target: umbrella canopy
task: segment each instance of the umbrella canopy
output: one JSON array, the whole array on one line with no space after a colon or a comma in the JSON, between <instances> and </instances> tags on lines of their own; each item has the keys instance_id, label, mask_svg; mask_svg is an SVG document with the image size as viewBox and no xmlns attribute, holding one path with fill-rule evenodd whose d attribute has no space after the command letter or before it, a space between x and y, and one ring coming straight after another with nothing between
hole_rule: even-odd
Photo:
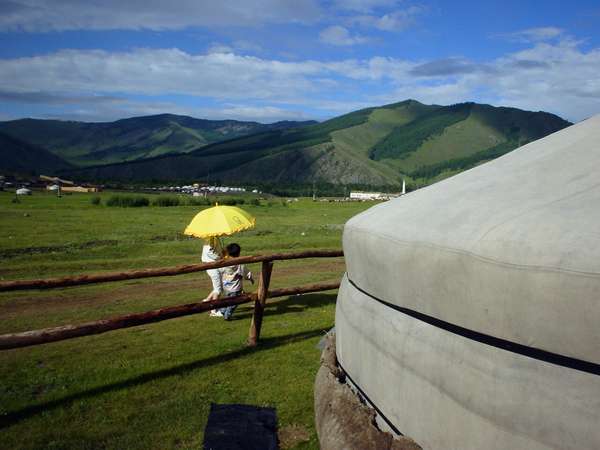
<instances>
[{"instance_id":1,"label":"umbrella canopy","mask_svg":"<svg viewBox=\"0 0 600 450\"><path fill-rule=\"evenodd\" d=\"M197 214L186 228L184 234L200 238L206 239L214 237L229 235L255 227L255 218L245 211L239 208L231 206L222 206L218 205L204 210Z\"/></svg>"}]
</instances>

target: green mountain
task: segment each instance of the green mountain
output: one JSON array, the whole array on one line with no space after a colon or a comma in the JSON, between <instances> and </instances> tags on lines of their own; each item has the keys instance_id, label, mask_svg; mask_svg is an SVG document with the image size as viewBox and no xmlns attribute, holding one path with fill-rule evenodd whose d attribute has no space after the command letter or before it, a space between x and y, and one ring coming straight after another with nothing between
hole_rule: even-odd
<instances>
[{"instance_id":1,"label":"green mountain","mask_svg":"<svg viewBox=\"0 0 600 450\"><path fill-rule=\"evenodd\" d=\"M13 174L32 175L43 173L51 173L72 168L70 164L46 150L19 140L12 137L4 133L0 133L0 173L3 174L9 173Z\"/></svg>"},{"instance_id":2,"label":"green mountain","mask_svg":"<svg viewBox=\"0 0 600 450\"><path fill-rule=\"evenodd\" d=\"M370 149L370 158L397 168L415 179L430 179L436 177L446 171L460 171L499 156L527 143L538 139L570 125L570 123L554 115L542 112L530 112L513 108L497 107L472 103L463 103L438 109L417 119L408 126L397 128Z\"/></svg>"},{"instance_id":3,"label":"green mountain","mask_svg":"<svg viewBox=\"0 0 600 450\"><path fill-rule=\"evenodd\" d=\"M138 117L103 123L93 123L51 120L24 119L0 123L0 131L31 144L45 148L60 157L77 166L86 166L130 161L157 156L169 153L186 153L209 144L268 130L278 130L315 123L314 121L300 122L284 121L266 125L255 122L245 122L230 120L205 120L170 114L163 114L152 116Z\"/></svg>"},{"instance_id":4,"label":"green mountain","mask_svg":"<svg viewBox=\"0 0 600 450\"><path fill-rule=\"evenodd\" d=\"M184 154L168 155L126 163L92 167L71 171L69 175L97 180L155 182L182 180L204 180L208 175L212 181L283 184L324 183L398 186L403 178L414 184L421 185L466 169L506 153L519 146L566 127L570 123L552 114L470 103L449 106L425 105L413 100L356 111L324 122L299 128L273 130L207 145Z\"/></svg>"}]
</instances>

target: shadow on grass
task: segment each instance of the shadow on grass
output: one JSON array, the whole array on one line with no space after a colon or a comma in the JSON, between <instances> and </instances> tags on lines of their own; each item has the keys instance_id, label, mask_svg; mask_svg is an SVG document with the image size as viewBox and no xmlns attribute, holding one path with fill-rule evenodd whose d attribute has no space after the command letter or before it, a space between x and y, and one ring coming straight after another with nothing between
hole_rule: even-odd
<instances>
[{"instance_id":1,"label":"shadow on grass","mask_svg":"<svg viewBox=\"0 0 600 450\"><path fill-rule=\"evenodd\" d=\"M251 354L268 350L273 348L323 335L328 330L322 328L275 337L261 339L257 348L245 347L231 352L153 372L148 373L119 382L98 387L41 404L29 406L19 410L8 413L0 418L0 429L8 427L37 414L68 405L76 401L143 384L152 381L186 373L190 371L223 363Z\"/></svg>"},{"instance_id":2,"label":"shadow on grass","mask_svg":"<svg viewBox=\"0 0 600 450\"><path fill-rule=\"evenodd\" d=\"M290 296L286 301L284 297L277 302L275 299L267 300L263 316L280 315L290 313L298 313L310 308L315 308L327 306L335 303L337 295L333 294L305 294L301 295ZM231 320L240 320L247 319L253 315L252 308L238 313L234 313Z\"/></svg>"}]
</instances>

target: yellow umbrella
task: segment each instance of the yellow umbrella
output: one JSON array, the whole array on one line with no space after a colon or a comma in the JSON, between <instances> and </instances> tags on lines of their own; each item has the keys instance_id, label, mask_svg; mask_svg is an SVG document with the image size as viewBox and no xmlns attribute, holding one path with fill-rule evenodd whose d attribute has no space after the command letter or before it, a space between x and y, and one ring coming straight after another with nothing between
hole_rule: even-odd
<instances>
[{"instance_id":1,"label":"yellow umbrella","mask_svg":"<svg viewBox=\"0 0 600 450\"><path fill-rule=\"evenodd\" d=\"M200 238L207 239L220 236L231 235L238 232L255 227L255 218L245 211L237 207L229 206L222 206L218 205L204 210L197 214L186 228L184 234Z\"/></svg>"}]
</instances>

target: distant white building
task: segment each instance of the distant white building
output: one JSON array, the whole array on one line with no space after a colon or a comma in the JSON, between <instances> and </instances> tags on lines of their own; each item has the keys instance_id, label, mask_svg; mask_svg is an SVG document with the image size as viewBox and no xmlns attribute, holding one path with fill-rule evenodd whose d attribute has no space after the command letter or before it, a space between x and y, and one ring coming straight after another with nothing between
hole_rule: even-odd
<instances>
[{"instance_id":1,"label":"distant white building","mask_svg":"<svg viewBox=\"0 0 600 450\"><path fill-rule=\"evenodd\" d=\"M384 200L388 199L388 195L381 192L372 192L354 191L350 191L350 199L359 200Z\"/></svg>"},{"instance_id":2,"label":"distant white building","mask_svg":"<svg viewBox=\"0 0 600 450\"><path fill-rule=\"evenodd\" d=\"M350 199L357 200L387 200L398 197L406 193L406 185L403 179L402 186L402 191L399 193L389 193L375 192L353 191L350 192Z\"/></svg>"},{"instance_id":3,"label":"distant white building","mask_svg":"<svg viewBox=\"0 0 600 450\"><path fill-rule=\"evenodd\" d=\"M16 195L31 195L32 193L33 192L29 189L23 187L16 190Z\"/></svg>"},{"instance_id":4,"label":"distant white building","mask_svg":"<svg viewBox=\"0 0 600 450\"><path fill-rule=\"evenodd\" d=\"M349 199L354 200L366 201L371 200L391 200L389 199L400 197L404 193L393 193L371 192L355 191L351 191Z\"/></svg>"}]
</instances>

